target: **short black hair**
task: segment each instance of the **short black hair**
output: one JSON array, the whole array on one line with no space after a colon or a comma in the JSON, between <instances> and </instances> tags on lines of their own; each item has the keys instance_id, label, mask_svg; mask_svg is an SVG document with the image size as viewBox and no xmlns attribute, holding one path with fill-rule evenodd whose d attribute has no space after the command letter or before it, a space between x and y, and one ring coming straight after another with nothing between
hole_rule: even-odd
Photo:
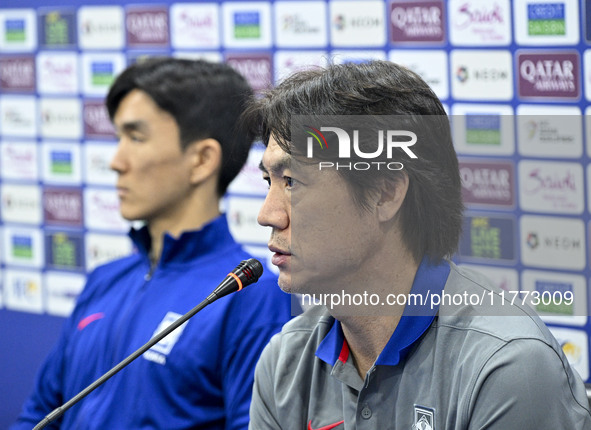
<instances>
[{"instance_id":1,"label":"short black hair","mask_svg":"<svg viewBox=\"0 0 591 430\"><path fill-rule=\"evenodd\" d=\"M130 92L135 89L141 90L151 97L159 108L173 116L179 128L180 134L180 145L183 150L192 142L212 137L220 143L222 151L222 161L217 189L220 196L226 192L228 186L240 171L246 161L254 136L244 129L239 119L245 107L253 96L252 90L245 78L226 64L208 62L203 60L194 60L170 58L151 58L132 65L122 72L113 83L106 98L106 105L110 118L113 119L122 100Z\"/></svg>"},{"instance_id":2,"label":"short black hair","mask_svg":"<svg viewBox=\"0 0 591 430\"><path fill-rule=\"evenodd\" d=\"M291 153L294 148L291 144L292 118L297 115L316 116L329 116L362 115L375 118L397 115L410 118L410 123L430 125L420 128L420 138L411 150L418 158L405 161L403 170L409 178L409 187L400 212L401 233L404 243L416 261L420 262L425 255L435 262L452 255L457 249L462 226L463 206L461 194L461 183L457 157L452 141L449 121L441 102L420 76L406 68L388 61L371 61L366 63L333 65L297 72L286 79L259 99L252 102L243 116L244 120L267 145L271 135L285 152ZM376 174L369 175L351 170L338 170L352 191L352 196L359 206L363 207L370 193L380 187L383 179L392 183L400 179L401 172L383 169ZM351 156L351 162L368 160Z\"/></svg>"}]
</instances>

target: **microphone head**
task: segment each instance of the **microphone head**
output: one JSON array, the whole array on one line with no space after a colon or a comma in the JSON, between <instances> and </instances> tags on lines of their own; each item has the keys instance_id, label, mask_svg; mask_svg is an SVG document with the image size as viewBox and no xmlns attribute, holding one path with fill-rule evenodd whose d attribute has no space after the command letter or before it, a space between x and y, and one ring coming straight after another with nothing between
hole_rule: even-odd
<instances>
[{"instance_id":1,"label":"microphone head","mask_svg":"<svg viewBox=\"0 0 591 430\"><path fill-rule=\"evenodd\" d=\"M238 265L210 295L206 300L211 302L227 295L241 290L245 287L258 281L263 272L263 266L259 261L253 258L241 261Z\"/></svg>"},{"instance_id":2,"label":"microphone head","mask_svg":"<svg viewBox=\"0 0 591 430\"><path fill-rule=\"evenodd\" d=\"M242 286L245 287L249 285L258 281L263 272L263 266L258 260L254 258L247 259L249 260L244 260L231 272L238 276L242 282Z\"/></svg>"}]
</instances>

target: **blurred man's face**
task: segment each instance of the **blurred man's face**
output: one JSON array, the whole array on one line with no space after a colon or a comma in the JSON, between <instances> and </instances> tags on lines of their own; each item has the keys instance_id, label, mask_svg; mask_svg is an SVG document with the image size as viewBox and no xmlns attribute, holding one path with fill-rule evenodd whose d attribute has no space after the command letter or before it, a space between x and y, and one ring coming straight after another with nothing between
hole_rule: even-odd
<instances>
[{"instance_id":1,"label":"blurred man's face","mask_svg":"<svg viewBox=\"0 0 591 430\"><path fill-rule=\"evenodd\" d=\"M173 117L160 109L146 93L140 90L133 90L121 101L113 120L119 139L118 148L111 162L111 168L118 173L117 190L120 202L120 210L123 217L128 220L144 220L148 222L174 220L175 216L183 210L190 192L190 160L186 153L181 150L178 127Z\"/></svg>"},{"instance_id":2,"label":"blurred man's face","mask_svg":"<svg viewBox=\"0 0 591 430\"><path fill-rule=\"evenodd\" d=\"M273 253L272 262L279 270L279 285L284 291L294 293L320 293L359 287L366 272L373 270L367 262L379 252L380 224L374 211L363 212L356 206L344 181L336 171L319 171L317 165L297 162L271 138L262 158L261 166L263 177L269 184L269 190L258 216L259 224L272 227L272 231L268 246Z\"/></svg>"}]
</instances>

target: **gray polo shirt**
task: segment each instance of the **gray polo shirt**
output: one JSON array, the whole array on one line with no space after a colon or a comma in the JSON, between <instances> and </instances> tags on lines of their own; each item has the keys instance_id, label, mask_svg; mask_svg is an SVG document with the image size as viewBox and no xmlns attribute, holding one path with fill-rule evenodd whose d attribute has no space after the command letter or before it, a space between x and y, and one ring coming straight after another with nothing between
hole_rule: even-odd
<instances>
[{"instance_id":1,"label":"gray polo shirt","mask_svg":"<svg viewBox=\"0 0 591 430\"><path fill-rule=\"evenodd\" d=\"M499 291L479 275L449 262L430 267L423 261L417 273L411 292L444 291L450 294L478 294L482 297L495 297L496 303L491 300L476 306L465 305L440 308L438 315L409 315L406 310L392 337L364 379L359 376L338 322L330 315L325 307L315 307L288 323L270 342L257 365L252 403L250 429L342 430L346 429L447 430L479 429L498 430L527 430L591 429L591 417L583 383L568 363L560 347L543 323L529 307L500 302Z\"/></svg>"}]
</instances>

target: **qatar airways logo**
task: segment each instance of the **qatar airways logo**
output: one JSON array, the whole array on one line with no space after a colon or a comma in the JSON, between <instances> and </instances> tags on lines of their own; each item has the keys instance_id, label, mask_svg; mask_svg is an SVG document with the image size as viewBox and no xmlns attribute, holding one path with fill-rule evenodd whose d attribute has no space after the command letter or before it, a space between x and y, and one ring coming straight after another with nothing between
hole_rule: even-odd
<instances>
[{"instance_id":1,"label":"qatar airways logo","mask_svg":"<svg viewBox=\"0 0 591 430\"><path fill-rule=\"evenodd\" d=\"M52 194L50 195L46 195L44 199L44 208L54 214L65 219L75 219L77 218L76 214L80 212L81 208L81 203L80 199L73 195L63 194Z\"/></svg>"},{"instance_id":2,"label":"qatar airways logo","mask_svg":"<svg viewBox=\"0 0 591 430\"><path fill-rule=\"evenodd\" d=\"M577 52L570 53L523 53L518 55L519 71L519 92L521 97L541 97L564 98L578 98L580 92L579 75L580 77L579 57Z\"/></svg>"},{"instance_id":3,"label":"qatar airways logo","mask_svg":"<svg viewBox=\"0 0 591 430\"><path fill-rule=\"evenodd\" d=\"M392 3L390 15L391 31L391 42L443 42L445 31L443 19L443 2L439 1L411 2L400 2Z\"/></svg>"},{"instance_id":4,"label":"qatar airways logo","mask_svg":"<svg viewBox=\"0 0 591 430\"><path fill-rule=\"evenodd\" d=\"M395 7L391 13L391 20L394 26L403 29L412 26L422 25L439 26L441 23L442 10L435 6L426 7L416 6L411 7Z\"/></svg>"},{"instance_id":5,"label":"qatar airways logo","mask_svg":"<svg viewBox=\"0 0 591 430\"><path fill-rule=\"evenodd\" d=\"M143 13L141 14L130 14L127 19L128 30L136 35L143 35L143 33L149 33L153 31L162 32L167 31L168 25L167 16L163 13L156 13L152 14L148 13Z\"/></svg>"},{"instance_id":6,"label":"qatar airways logo","mask_svg":"<svg viewBox=\"0 0 591 430\"><path fill-rule=\"evenodd\" d=\"M169 35L168 10L164 8L160 9L149 10L140 9L128 11L126 19L128 42L130 46L153 45L167 45Z\"/></svg>"},{"instance_id":7,"label":"qatar airways logo","mask_svg":"<svg viewBox=\"0 0 591 430\"><path fill-rule=\"evenodd\" d=\"M460 160L460 174L462 181L462 196L465 203L469 205L481 205L502 206L511 207L514 203L514 180L513 165L508 162L492 162L476 160Z\"/></svg>"},{"instance_id":8,"label":"qatar airways logo","mask_svg":"<svg viewBox=\"0 0 591 430\"><path fill-rule=\"evenodd\" d=\"M364 152L359 146L359 130L353 130L352 139L348 132L338 127L322 127L318 129L307 125L306 133L310 135L307 139L306 158L313 158L315 149L320 152L328 149L328 141L324 133L331 132L336 135L338 142L338 160L347 160L351 158L351 148L357 157L370 160L382 157L385 150L387 159L392 159L395 147L401 150L409 157L414 159L418 158L409 147L413 146L417 141L417 136L414 132L405 130L378 130L377 147L374 152ZM322 161L319 165L319 169L334 168L338 170L367 170L374 168L379 170L383 167L389 170L402 170L403 164L399 162L388 162L384 161L345 163ZM404 140L395 140L400 138Z\"/></svg>"},{"instance_id":9,"label":"qatar airways logo","mask_svg":"<svg viewBox=\"0 0 591 430\"><path fill-rule=\"evenodd\" d=\"M574 90L574 72L573 74L574 66L573 62L568 60L564 61L553 61L551 60L537 61L525 60L520 66L521 75L528 81L536 85L540 86L544 83L556 80L563 85Z\"/></svg>"},{"instance_id":10,"label":"qatar airways logo","mask_svg":"<svg viewBox=\"0 0 591 430\"><path fill-rule=\"evenodd\" d=\"M4 89L26 91L34 91L35 87L35 64L32 57L8 57L6 58L0 59L0 88Z\"/></svg>"},{"instance_id":11,"label":"qatar airways logo","mask_svg":"<svg viewBox=\"0 0 591 430\"><path fill-rule=\"evenodd\" d=\"M87 136L98 137L112 137L115 135L115 131L108 115L108 113L104 105L101 101L95 101L85 100L83 109L84 127L84 131Z\"/></svg>"},{"instance_id":12,"label":"qatar airways logo","mask_svg":"<svg viewBox=\"0 0 591 430\"><path fill-rule=\"evenodd\" d=\"M256 92L267 88L271 85L272 79L272 59L270 55L264 53L260 54L230 54L226 56L226 63L243 75Z\"/></svg>"}]
</instances>

